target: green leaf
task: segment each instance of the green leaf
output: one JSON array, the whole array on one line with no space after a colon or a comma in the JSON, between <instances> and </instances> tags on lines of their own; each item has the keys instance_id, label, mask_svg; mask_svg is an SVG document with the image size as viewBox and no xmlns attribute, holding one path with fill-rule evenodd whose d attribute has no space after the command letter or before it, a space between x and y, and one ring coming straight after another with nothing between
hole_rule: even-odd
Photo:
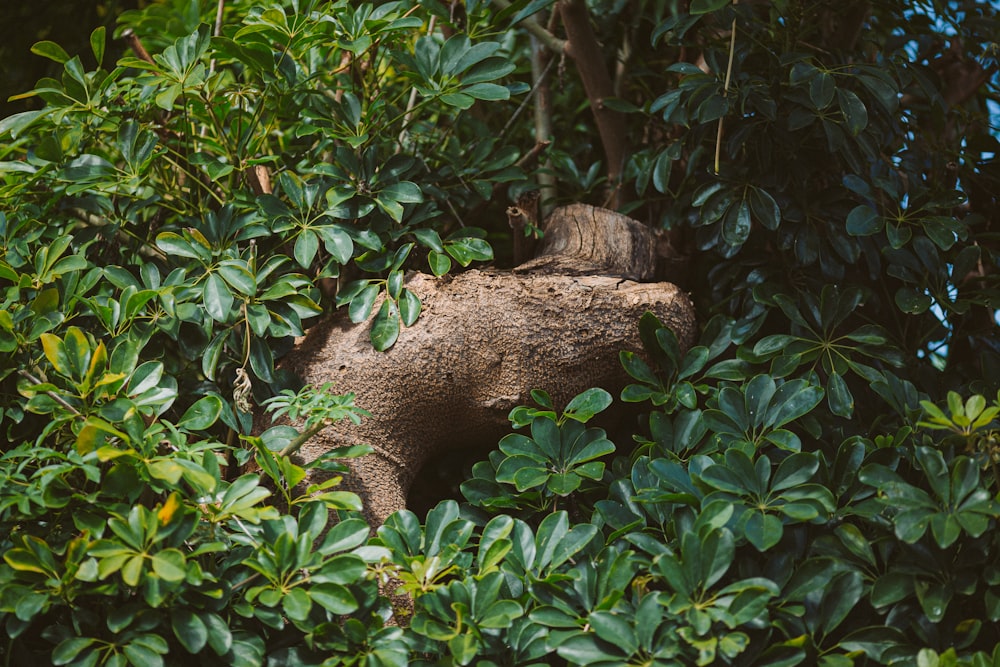
<instances>
[{"instance_id":1,"label":"green leaf","mask_svg":"<svg viewBox=\"0 0 1000 667\"><path fill-rule=\"evenodd\" d=\"M911 576L900 572L890 571L878 578L873 584L870 595L872 605L877 608L885 607L900 601L913 594L914 590L915 579Z\"/></svg>"},{"instance_id":2,"label":"green leaf","mask_svg":"<svg viewBox=\"0 0 1000 667\"><path fill-rule=\"evenodd\" d=\"M0 120L0 137L10 132L11 138L16 139L26 129L39 120L51 114L51 109L26 111L14 114Z\"/></svg>"},{"instance_id":3,"label":"green leaf","mask_svg":"<svg viewBox=\"0 0 1000 667\"><path fill-rule=\"evenodd\" d=\"M765 423L777 429L805 415L817 406L822 399L824 392L822 388L810 385L803 380L793 380L785 383L779 387L768 407Z\"/></svg>"},{"instance_id":4,"label":"green leaf","mask_svg":"<svg viewBox=\"0 0 1000 667\"><path fill-rule=\"evenodd\" d=\"M40 338L45 356L57 372L64 376L70 376L72 372L71 364L63 341L53 334L43 333Z\"/></svg>"},{"instance_id":5,"label":"green leaf","mask_svg":"<svg viewBox=\"0 0 1000 667\"><path fill-rule=\"evenodd\" d=\"M440 96L441 101L450 106L463 110L471 108L475 101L475 98L461 93L445 93Z\"/></svg>"},{"instance_id":6,"label":"green leaf","mask_svg":"<svg viewBox=\"0 0 1000 667\"><path fill-rule=\"evenodd\" d=\"M599 529L591 524L579 524L574 527L560 539L553 544L546 541L552 548L548 568L555 569L575 556L589 545L599 533ZM549 547L545 546L540 550L543 554L549 551Z\"/></svg>"},{"instance_id":7,"label":"green leaf","mask_svg":"<svg viewBox=\"0 0 1000 667\"><path fill-rule=\"evenodd\" d=\"M858 205L848 214L846 222L846 231L853 236L869 236L880 232L884 226L884 222L882 217L878 215L874 209L867 205Z\"/></svg>"},{"instance_id":8,"label":"green leaf","mask_svg":"<svg viewBox=\"0 0 1000 667\"><path fill-rule=\"evenodd\" d=\"M96 638L82 637L72 637L62 640L53 650L51 656L51 664L59 666L68 664L75 661L82 651L96 642Z\"/></svg>"},{"instance_id":9,"label":"green leaf","mask_svg":"<svg viewBox=\"0 0 1000 667\"><path fill-rule=\"evenodd\" d=\"M161 578L168 582L178 582L184 580L186 576L186 564L184 555L180 550L171 548L153 554L152 559L153 571Z\"/></svg>"},{"instance_id":10,"label":"green leaf","mask_svg":"<svg viewBox=\"0 0 1000 667\"><path fill-rule=\"evenodd\" d=\"M472 237L461 237L447 242L445 246L446 252L464 267L469 265L473 261L488 261L493 259L493 251L489 244L483 239Z\"/></svg>"},{"instance_id":11,"label":"green leaf","mask_svg":"<svg viewBox=\"0 0 1000 667\"><path fill-rule=\"evenodd\" d=\"M566 417L584 423L588 421L594 416L608 408L613 400L610 393L600 388L591 388L573 398L567 406L563 414Z\"/></svg>"},{"instance_id":12,"label":"green leaf","mask_svg":"<svg viewBox=\"0 0 1000 667\"><path fill-rule=\"evenodd\" d=\"M760 188L755 187L751 189L749 200L753 216L761 225L770 230L776 230L780 224L781 218L781 212L779 207L773 197L766 191Z\"/></svg>"},{"instance_id":13,"label":"green leaf","mask_svg":"<svg viewBox=\"0 0 1000 667\"><path fill-rule=\"evenodd\" d=\"M778 491L795 487L804 484L810 480L819 468L819 460L813 453L795 453L783 459L771 479L771 491Z\"/></svg>"},{"instance_id":14,"label":"green leaf","mask_svg":"<svg viewBox=\"0 0 1000 667\"><path fill-rule=\"evenodd\" d=\"M432 272L434 275L439 277L446 274L450 271L452 262L449 256L440 252L434 251L430 251L428 254L428 262Z\"/></svg>"},{"instance_id":15,"label":"green leaf","mask_svg":"<svg viewBox=\"0 0 1000 667\"><path fill-rule=\"evenodd\" d=\"M54 42L48 40L44 40L36 43L31 47L30 51L35 54L40 56L45 57L58 63L63 64L70 60L68 53L60 46Z\"/></svg>"},{"instance_id":16,"label":"green leaf","mask_svg":"<svg viewBox=\"0 0 1000 667\"><path fill-rule=\"evenodd\" d=\"M546 488L552 493L558 496L566 496L575 491L579 488L582 482L582 478L578 475L572 472L567 473L547 475Z\"/></svg>"},{"instance_id":17,"label":"green leaf","mask_svg":"<svg viewBox=\"0 0 1000 667\"><path fill-rule=\"evenodd\" d=\"M162 658L159 654L136 642L124 646L122 652L130 665L141 665L151 667L163 667L164 663ZM122 661L121 665L125 665Z\"/></svg>"},{"instance_id":18,"label":"green leaf","mask_svg":"<svg viewBox=\"0 0 1000 667\"><path fill-rule=\"evenodd\" d=\"M819 620L824 633L828 635L839 626L855 608L865 590L865 583L861 573L856 570L850 570L842 573L833 579L827 588L820 604Z\"/></svg>"},{"instance_id":19,"label":"green leaf","mask_svg":"<svg viewBox=\"0 0 1000 667\"><path fill-rule=\"evenodd\" d=\"M519 603L513 600L504 600L500 599L490 605L482 614L478 621L479 626L484 628L499 629L509 628L514 619L523 615L524 610Z\"/></svg>"},{"instance_id":20,"label":"green leaf","mask_svg":"<svg viewBox=\"0 0 1000 667\"><path fill-rule=\"evenodd\" d=\"M730 207L725 216L723 221L722 234L725 241L728 245L735 247L741 246L749 237L751 229L751 218L750 207L745 199L737 206Z\"/></svg>"},{"instance_id":21,"label":"green leaf","mask_svg":"<svg viewBox=\"0 0 1000 667\"><path fill-rule=\"evenodd\" d=\"M831 412L839 417L849 418L853 415L854 407L854 398L842 376L834 371L830 376L827 385L827 394L828 402Z\"/></svg>"},{"instance_id":22,"label":"green leaf","mask_svg":"<svg viewBox=\"0 0 1000 667\"><path fill-rule=\"evenodd\" d=\"M312 263L319 249L319 238L317 234L310 229L304 229L299 234L296 239L293 250L294 257L301 267L308 268Z\"/></svg>"},{"instance_id":23,"label":"green leaf","mask_svg":"<svg viewBox=\"0 0 1000 667\"><path fill-rule=\"evenodd\" d=\"M597 636L601 639L621 649L629 656L635 653L639 648L639 642L634 628L624 614L616 614L605 611L594 611L586 618Z\"/></svg>"},{"instance_id":24,"label":"green leaf","mask_svg":"<svg viewBox=\"0 0 1000 667\"><path fill-rule=\"evenodd\" d=\"M799 339L793 336L780 334L766 336L758 341L753 348L753 353L757 356L766 357L785 350L790 344Z\"/></svg>"},{"instance_id":25,"label":"green leaf","mask_svg":"<svg viewBox=\"0 0 1000 667\"><path fill-rule=\"evenodd\" d=\"M204 259L204 253L196 249L194 245L185 239L180 235L173 232L164 232L156 236L156 246L169 256L178 256L196 259Z\"/></svg>"},{"instance_id":26,"label":"green leaf","mask_svg":"<svg viewBox=\"0 0 1000 667\"><path fill-rule=\"evenodd\" d=\"M378 284L370 284L361 289L350 301L348 312L352 322L359 323L367 319L371 313L373 307L380 290Z\"/></svg>"},{"instance_id":27,"label":"green leaf","mask_svg":"<svg viewBox=\"0 0 1000 667\"><path fill-rule=\"evenodd\" d=\"M745 535L750 543L759 551L763 552L777 545L783 534L783 526L781 520L774 515L765 513L759 510L748 510L750 513L744 528Z\"/></svg>"},{"instance_id":28,"label":"green leaf","mask_svg":"<svg viewBox=\"0 0 1000 667\"><path fill-rule=\"evenodd\" d=\"M832 102L836 90L836 86L832 75L827 72L819 71L817 75L810 80L809 85L809 91L810 99L816 108L820 110L825 108Z\"/></svg>"},{"instance_id":29,"label":"green leaf","mask_svg":"<svg viewBox=\"0 0 1000 667\"><path fill-rule=\"evenodd\" d=\"M905 313L913 315L925 312L932 306L933 300L930 296L911 287L900 287L895 294L895 302L898 308Z\"/></svg>"},{"instance_id":30,"label":"green leaf","mask_svg":"<svg viewBox=\"0 0 1000 667\"><path fill-rule=\"evenodd\" d=\"M196 654L200 653L207 643L209 634L208 629L202 619L186 608L177 608L170 611L172 629L179 642L189 653Z\"/></svg>"},{"instance_id":31,"label":"green leaf","mask_svg":"<svg viewBox=\"0 0 1000 667\"><path fill-rule=\"evenodd\" d=\"M354 252L354 243L350 235L345 231L335 226L325 226L316 229L318 233L323 239L325 248L338 263L342 265L346 265L352 257Z\"/></svg>"},{"instance_id":32,"label":"green leaf","mask_svg":"<svg viewBox=\"0 0 1000 667\"><path fill-rule=\"evenodd\" d=\"M216 654L222 656L229 652L233 645L233 637L228 625L219 615L209 612L203 612L199 615L208 630L207 643Z\"/></svg>"},{"instance_id":33,"label":"green leaf","mask_svg":"<svg viewBox=\"0 0 1000 667\"><path fill-rule=\"evenodd\" d=\"M424 200L422 192L417 184L407 181L400 181L382 189L379 195L383 198L403 203L419 203Z\"/></svg>"},{"instance_id":34,"label":"green leaf","mask_svg":"<svg viewBox=\"0 0 1000 667\"><path fill-rule=\"evenodd\" d=\"M178 427L193 431L206 430L216 422L221 414L224 406L222 400L216 395L208 395L201 398L186 411L178 423Z\"/></svg>"},{"instance_id":35,"label":"green leaf","mask_svg":"<svg viewBox=\"0 0 1000 667\"><path fill-rule=\"evenodd\" d=\"M867 110L864 104L856 94L848 90L841 89L837 89L836 92L840 108L843 113L848 129L852 135L856 136L868 126L868 117Z\"/></svg>"},{"instance_id":36,"label":"green leaf","mask_svg":"<svg viewBox=\"0 0 1000 667\"><path fill-rule=\"evenodd\" d=\"M404 288L401 293L398 305L403 325L409 327L413 325L419 317L422 307L420 299L411 291Z\"/></svg>"},{"instance_id":37,"label":"green leaf","mask_svg":"<svg viewBox=\"0 0 1000 667\"><path fill-rule=\"evenodd\" d=\"M201 363L202 371L208 379L214 381L215 377L215 373L222 354L225 342L228 337L230 332L225 329L216 334L216 335L204 351L202 356Z\"/></svg>"},{"instance_id":38,"label":"green leaf","mask_svg":"<svg viewBox=\"0 0 1000 667\"><path fill-rule=\"evenodd\" d=\"M495 101L506 100L510 98L510 92L507 87L491 83L476 83L461 89L461 93L480 100Z\"/></svg>"},{"instance_id":39,"label":"green leaf","mask_svg":"<svg viewBox=\"0 0 1000 667\"><path fill-rule=\"evenodd\" d=\"M722 190L726 183L719 181L712 181L705 185L695 192L692 199L692 206L697 207L703 207L711 197ZM701 71L696 68L695 69L700 75Z\"/></svg>"},{"instance_id":40,"label":"green leaf","mask_svg":"<svg viewBox=\"0 0 1000 667\"><path fill-rule=\"evenodd\" d=\"M90 45L99 68L102 64L105 51L106 41L106 28L103 26L99 26L90 34Z\"/></svg>"},{"instance_id":41,"label":"green leaf","mask_svg":"<svg viewBox=\"0 0 1000 667\"><path fill-rule=\"evenodd\" d=\"M622 665L627 663L621 659L620 652L612 646L598 640L596 636L581 633L572 635L556 647L556 651L559 656L573 665Z\"/></svg>"},{"instance_id":42,"label":"green leaf","mask_svg":"<svg viewBox=\"0 0 1000 667\"><path fill-rule=\"evenodd\" d=\"M342 585L334 583L323 583L310 586L307 592L311 600L333 614L344 615L352 613L359 608L358 602L348 588Z\"/></svg>"},{"instance_id":43,"label":"green leaf","mask_svg":"<svg viewBox=\"0 0 1000 667\"><path fill-rule=\"evenodd\" d=\"M207 278L204 285L202 294L204 306L211 317L218 322L225 323L233 306L234 296L225 281L216 273L210 273Z\"/></svg>"},{"instance_id":44,"label":"green leaf","mask_svg":"<svg viewBox=\"0 0 1000 667\"><path fill-rule=\"evenodd\" d=\"M438 253L444 253L444 246L438 232L432 229L423 228L421 229L414 229L412 232L420 244Z\"/></svg>"},{"instance_id":45,"label":"green leaf","mask_svg":"<svg viewBox=\"0 0 1000 667\"><path fill-rule=\"evenodd\" d=\"M312 601L306 591L297 587L288 592L282 599L282 608L285 613L291 620L298 621L303 621L307 619L312 606Z\"/></svg>"},{"instance_id":46,"label":"green leaf","mask_svg":"<svg viewBox=\"0 0 1000 667\"><path fill-rule=\"evenodd\" d=\"M373 321L370 336L373 347L379 351L385 351L394 345L400 332L400 324L399 311L395 302L387 298L383 302Z\"/></svg>"},{"instance_id":47,"label":"green leaf","mask_svg":"<svg viewBox=\"0 0 1000 667\"><path fill-rule=\"evenodd\" d=\"M245 296L255 296L257 289L256 281L254 276L249 270L245 262L238 260L226 260L218 265L218 272L228 285L235 289Z\"/></svg>"},{"instance_id":48,"label":"green leaf","mask_svg":"<svg viewBox=\"0 0 1000 667\"><path fill-rule=\"evenodd\" d=\"M555 3L556 0L530 0L511 20L511 26L539 12Z\"/></svg>"}]
</instances>

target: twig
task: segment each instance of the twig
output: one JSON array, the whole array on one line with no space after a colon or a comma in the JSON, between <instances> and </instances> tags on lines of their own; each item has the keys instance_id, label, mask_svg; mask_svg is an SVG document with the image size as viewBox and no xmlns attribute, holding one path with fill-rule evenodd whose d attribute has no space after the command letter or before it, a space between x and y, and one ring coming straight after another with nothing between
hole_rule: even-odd
<instances>
[{"instance_id":1,"label":"twig","mask_svg":"<svg viewBox=\"0 0 1000 667\"><path fill-rule=\"evenodd\" d=\"M552 142L544 139L536 142L537 143L514 164L518 167L523 168L529 164L539 156Z\"/></svg>"},{"instance_id":2,"label":"twig","mask_svg":"<svg viewBox=\"0 0 1000 667\"><path fill-rule=\"evenodd\" d=\"M734 60L737 26L735 15L732 24L728 63L724 84L723 97L727 97L730 84ZM724 115L719 120L716 142L716 146L714 164L714 173L718 175L720 168L721 149L724 129ZM733 0L734 7L738 2L738 0Z\"/></svg>"},{"instance_id":3,"label":"twig","mask_svg":"<svg viewBox=\"0 0 1000 667\"><path fill-rule=\"evenodd\" d=\"M216 16L213 34L216 38L221 35L222 22L225 0L218 0ZM209 72L211 74L215 72L216 64L216 58L213 57L210 61Z\"/></svg>"},{"instance_id":4,"label":"twig","mask_svg":"<svg viewBox=\"0 0 1000 667\"><path fill-rule=\"evenodd\" d=\"M57 394L50 391L43 392L57 403L71 412L78 417L83 415L74 407ZM27 371L19 368L18 374L25 378L35 386L45 384L40 380Z\"/></svg>"},{"instance_id":5,"label":"twig","mask_svg":"<svg viewBox=\"0 0 1000 667\"><path fill-rule=\"evenodd\" d=\"M455 218L458 223L460 227L464 228L465 225L460 215L452 203L450 199L445 199L444 201Z\"/></svg>"},{"instance_id":6,"label":"twig","mask_svg":"<svg viewBox=\"0 0 1000 667\"><path fill-rule=\"evenodd\" d=\"M535 95L552 66L555 61L551 59L541 74L534 83L532 87L521 103L505 124L499 133L499 137L503 137L515 121L526 107L528 103ZM541 140L548 137L539 137L536 139Z\"/></svg>"},{"instance_id":7,"label":"twig","mask_svg":"<svg viewBox=\"0 0 1000 667\"><path fill-rule=\"evenodd\" d=\"M549 49L556 53L561 53L565 51L568 44L567 40L560 39L538 23L533 16L529 16L521 22L526 30L537 38ZM508 9L512 4L507 0L492 0L493 3L504 10Z\"/></svg>"},{"instance_id":8,"label":"twig","mask_svg":"<svg viewBox=\"0 0 1000 667\"><path fill-rule=\"evenodd\" d=\"M127 28L122 34L122 37L125 41L127 45L135 54L138 58L150 64L155 64L154 60L146 50L142 44L141 41L131 28Z\"/></svg>"},{"instance_id":9,"label":"twig","mask_svg":"<svg viewBox=\"0 0 1000 667\"><path fill-rule=\"evenodd\" d=\"M552 99L549 70L556 57L547 53L542 44L535 36L531 36L531 60L533 85L537 90L534 108L535 139L539 144L544 140L547 144L554 135L552 121ZM551 159L547 157L536 175L540 191L541 217L546 217L551 212L556 195L556 178L553 172ZM550 19L556 15L553 11Z\"/></svg>"},{"instance_id":10,"label":"twig","mask_svg":"<svg viewBox=\"0 0 1000 667\"><path fill-rule=\"evenodd\" d=\"M402 129L398 137L398 142L397 153L401 152L409 136L408 128L411 120L412 112L416 104L418 92L415 86L411 90L406 109L403 118ZM436 16L432 14L428 22L427 34L431 35L435 28Z\"/></svg>"}]
</instances>

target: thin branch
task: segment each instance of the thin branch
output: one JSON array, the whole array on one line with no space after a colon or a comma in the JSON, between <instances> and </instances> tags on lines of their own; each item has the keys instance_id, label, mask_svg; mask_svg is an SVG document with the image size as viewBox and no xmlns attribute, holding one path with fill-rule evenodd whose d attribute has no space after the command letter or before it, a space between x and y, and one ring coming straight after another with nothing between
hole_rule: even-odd
<instances>
[{"instance_id":1,"label":"thin branch","mask_svg":"<svg viewBox=\"0 0 1000 667\"><path fill-rule=\"evenodd\" d=\"M531 36L531 57L533 88L537 90L534 110L536 149L543 141L547 147L554 135L552 120L552 99L549 70L555 60L555 56L547 53L542 44L536 37ZM551 159L546 158L536 176L539 185L541 217L545 218L551 212L556 195L556 178L553 172Z\"/></svg>"},{"instance_id":2,"label":"thin branch","mask_svg":"<svg viewBox=\"0 0 1000 667\"><path fill-rule=\"evenodd\" d=\"M412 115L417 102L418 92L416 86L411 89L403 120L403 126L398 137L398 142L397 153L402 151L409 137L408 127L411 121ZM431 35L435 28L436 15L432 15L428 22L427 34Z\"/></svg>"},{"instance_id":3,"label":"thin branch","mask_svg":"<svg viewBox=\"0 0 1000 667\"><path fill-rule=\"evenodd\" d=\"M78 417L82 415L77 409L56 393L49 391L43 392L60 405ZM44 384L42 381L34 376L28 371L21 369L17 373L36 386Z\"/></svg>"},{"instance_id":4,"label":"thin branch","mask_svg":"<svg viewBox=\"0 0 1000 667\"><path fill-rule=\"evenodd\" d=\"M539 156L543 150L547 148L552 142L548 140L538 141L533 147L515 163L517 167L524 168Z\"/></svg>"},{"instance_id":5,"label":"thin branch","mask_svg":"<svg viewBox=\"0 0 1000 667\"><path fill-rule=\"evenodd\" d=\"M546 46L550 50L556 53L561 53L565 51L568 44L567 40L560 39L551 32L537 22L537 21L532 15L520 22L524 28ZM503 10L510 9L511 3L507 0L492 0L493 4L499 7Z\"/></svg>"},{"instance_id":6,"label":"thin branch","mask_svg":"<svg viewBox=\"0 0 1000 667\"><path fill-rule=\"evenodd\" d=\"M595 119L607 162L607 173L611 191L608 204L611 208L618 208L622 203L623 192L619 185L627 154L627 137L623 114L604 106L604 100L614 96L612 80L603 59L600 45L593 31L587 6L584 0L560 0L558 7L568 39L568 52L575 62L586 92Z\"/></svg>"},{"instance_id":7,"label":"thin branch","mask_svg":"<svg viewBox=\"0 0 1000 667\"><path fill-rule=\"evenodd\" d=\"M213 33L214 37L219 37L221 33L223 14L225 4L225 0L218 0L216 16ZM209 73L214 74L216 67L216 58L213 57L210 61L209 69Z\"/></svg>"},{"instance_id":8,"label":"thin branch","mask_svg":"<svg viewBox=\"0 0 1000 667\"><path fill-rule=\"evenodd\" d=\"M723 98L728 95L734 61L737 27L737 22L735 16L732 23L728 63L727 68L723 91ZM720 169L720 160L724 126L724 115L719 120L716 142L715 158L714 163L714 173L717 175ZM737 4L738 0L733 0L733 5Z\"/></svg>"},{"instance_id":9,"label":"thin branch","mask_svg":"<svg viewBox=\"0 0 1000 667\"><path fill-rule=\"evenodd\" d=\"M528 104L536 94L546 77L555 60L550 60L541 74L535 81L531 89L511 116L500 131L499 136L503 137ZM546 135L546 137L536 136L536 139L542 140L551 135Z\"/></svg>"},{"instance_id":10,"label":"thin branch","mask_svg":"<svg viewBox=\"0 0 1000 667\"><path fill-rule=\"evenodd\" d=\"M122 34L122 37L128 46L138 58L151 64L155 64L154 60L146 50L142 44L141 41L131 28L127 28Z\"/></svg>"}]
</instances>

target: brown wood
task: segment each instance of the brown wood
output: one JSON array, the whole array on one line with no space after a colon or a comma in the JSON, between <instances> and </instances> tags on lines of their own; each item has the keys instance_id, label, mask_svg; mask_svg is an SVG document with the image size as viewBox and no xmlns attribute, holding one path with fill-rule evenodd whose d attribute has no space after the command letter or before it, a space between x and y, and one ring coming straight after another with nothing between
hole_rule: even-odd
<instances>
[{"instance_id":1,"label":"brown wood","mask_svg":"<svg viewBox=\"0 0 1000 667\"><path fill-rule=\"evenodd\" d=\"M649 275L653 261L647 238L634 230L646 228L615 213L577 206L555 212L547 225L545 256L518 268L518 273L474 269L445 279L417 273L407 277L406 284L424 303L418 322L401 332L395 345L386 352L375 352L369 340L369 323L352 324L342 309L314 328L281 365L316 386L333 381L336 392L357 394L356 403L373 414L360 425L341 422L314 436L299 452L308 461L336 447L361 443L372 444L375 454L347 462L353 472L345 487L360 494L372 525L379 525L389 514L405 506L408 488L428 458L448 451L475 446L492 446L510 430L506 415L515 406L529 403L531 389L546 389L562 407L574 395L597 385L616 395L629 381L618 359L621 349L641 352L637 323L643 313L650 310L675 331L685 349L695 336L695 312L686 294L671 283L640 283L626 278L625 274ZM627 265L629 257L644 266L637 272ZM567 274L579 261L587 264L583 270Z\"/></svg>"},{"instance_id":2,"label":"brown wood","mask_svg":"<svg viewBox=\"0 0 1000 667\"><path fill-rule=\"evenodd\" d=\"M516 273L540 272L565 275L601 275L616 276L641 281L653 280L656 274L659 234L636 220L610 210L581 204L575 204L555 210L545 223L542 243L535 259L527 261L514 269Z\"/></svg>"}]
</instances>

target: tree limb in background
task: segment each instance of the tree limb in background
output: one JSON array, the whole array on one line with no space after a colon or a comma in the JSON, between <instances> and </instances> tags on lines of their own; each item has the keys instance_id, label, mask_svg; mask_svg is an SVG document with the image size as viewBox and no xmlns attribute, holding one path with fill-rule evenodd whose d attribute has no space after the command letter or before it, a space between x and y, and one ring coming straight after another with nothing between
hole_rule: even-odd
<instances>
[{"instance_id":1,"label":"tree limb in background","mask_svg":"<svg viewBox=\"0 0 1000 667\"><path fill-rule=\"evenodd\" d=\"M151 64L155 64L155 62L143 45L140 39L130 27L122 33L122 38L137 57L146 62Z\"/></svg>"},{"instance_id":2,"label":"tree limb in background","mask_svg":"<svg viewBox=\"0 0 1000 667\"><path fill-rule=\"evenodd\" d=\"M552 116L552 100L549 71L553 56L547 53L541 41L532 35L531 40L531 56L533 86L537 92L534 106L535 142L544 142L547 146L553 137ZM556 179L552 169L552 162L547 157L540 165L536 178L539 185L541 216L546 218L552 209L552 203L556 195Z\"/></svg>"},{"instance_id":3,"label":"tree limb in background","mask_svg":"<svg viewBox=\"0 0 1000 667\"><path fill-rule=\"evenodd\" d=\"M561 0L554 11L559 14L567 36L567 40L561 40L530 16L521 22L527 31L554 53L567 53L575 62L596 122L607 164L607 176L611 190L606 206L618 209L624 202L620 181L628 150L624 119L622 114L605 106L604 100L614 96L614 89L610 73L603 58L601 46L592 29L588 10L583 0ZM494 4L504 9L511 7L509 0L493 0Z\"/></svg>"},{"instance_id":4,"label":"tree limb in background","mask_svg":"<svg viewBox=\"0 0 1000 667\"><path fill-rule=\"evenodd\" d=\"M558 8L568 40L567 51L576 64L595 118L607 162L607 176L612 189L607 206L616 210L623 202L623 194L620 181L628 150L623 114L606 107L603 100L614 96L612 80L603 58L602 51L591 26L589 13L584 0L560 0Z\"/></svg>"}]
</instances>

